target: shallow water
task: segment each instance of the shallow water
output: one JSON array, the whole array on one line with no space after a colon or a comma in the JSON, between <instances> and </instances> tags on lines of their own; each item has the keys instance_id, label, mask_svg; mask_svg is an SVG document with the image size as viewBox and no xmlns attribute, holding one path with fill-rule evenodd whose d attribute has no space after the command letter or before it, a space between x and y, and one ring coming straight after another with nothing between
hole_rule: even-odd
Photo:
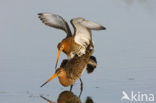
<instances>
[{"instance_id":1,"label":"shallow water","mask_svg":"<svg viewBox=\"0 0 156 103\"><path fill-rule=\"evenodd\" d=\"M64 91L69 91L70 87L62 87L59 83L58 79L55 79L41 89L40 85L48 79L55 71L54 66L55 66L57 51L56 44L66 35L61 31L47 27L41 23L37 16L37 13L42 12L51 12L62 15L68 21L72 18L81 16L100 23L106 27L106 31L93 31L93 38L95 42L95 52L94 54L97 58L98 66L92 74L88 74L84 72L82 77L83 83L83 91L81 96L79 99L80 87L80 83L78 80L74 86L72 92L67 92L76 98L83 103L85 103L87 97L90 97L94 103L102 103L100 102L113 103L128 102L127 100L121 101L122 91L126 91L130 95L131 91L152 94L156 95L156 55L156 34L156 4L155 0L112 0L88 1L90 0L82 1L83 0L75 1L69 0L69 2L55 1L48 0L46 1L18 0L10 1L2 0L0 7L2 17L0 19L1 26L0 37L0 99L1 103L49 103L39 96L42 96L56 103L60 94ZM62 52L61 58L67 58ZM59 64L60 64L61 60L60 58Z\"/></svg>"}]
</instances>

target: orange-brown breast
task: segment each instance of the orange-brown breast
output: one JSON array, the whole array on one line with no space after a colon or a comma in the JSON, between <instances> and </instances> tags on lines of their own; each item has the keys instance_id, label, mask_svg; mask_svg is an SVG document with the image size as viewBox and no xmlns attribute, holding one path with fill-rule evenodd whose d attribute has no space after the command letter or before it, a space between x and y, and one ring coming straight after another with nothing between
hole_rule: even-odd
<instances>
[{"instance_id":1,"label":"orange-brown breast","mask_svg":"<svg viewBox=\"0 0 156 103\"><path fill-rule=\"evenodd\" d=\"M78 49L78 48L80 45L76 43L75 42L73 38L74 37L69 37L71 38L64 39L62 42L64 46L64 50L63 51L67 54L69 54L73 51L77 49Z\"/></svg>"},{"instance_id":2,"label":"orange-brown breast","mask_svg":"<svg viewBox=\"0 0 156 103\"><path fill-rule=\"evenodd\" d=\"M66 87L71 85L75 82L71 79L67 78L67 76L61 76L63 77L58 77L59 79L59 81L62 85Z\"/></svg>"}]
</instances>

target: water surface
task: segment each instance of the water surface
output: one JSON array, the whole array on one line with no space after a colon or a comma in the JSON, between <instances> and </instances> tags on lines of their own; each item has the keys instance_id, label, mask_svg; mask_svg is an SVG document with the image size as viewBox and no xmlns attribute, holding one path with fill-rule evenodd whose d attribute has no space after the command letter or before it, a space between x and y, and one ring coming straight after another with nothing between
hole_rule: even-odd
<instances>
[{"instance_id":1,"label":"water surface","mask_svg":"<svg viewBox=\"0 0 156 103\"><path fill-rule=\"evenodd\" d=\"M98 66L92 74L83 73L82 79L84 84L83 92L79 100L83 103L86 101L87 97L90 97L94 103L120 103L123 90L129 93L132 91L144 93L152 93L156 95L156 75L155 77L156 71L156 31L156 0L98 0L100 1L80 0L76 1L70 0L67 1L55 0L37 1L27 0L2 0L0 6L1 15L0 22L1 26L0 35L0 101L3 103L49 103L40 97L40 95L54 102L57 102L59 95L64 91L69 91L70 87L62 87L57 79L52 80L49 84L42 88L39 86L55 72L54 68L57 54L57 50L56 45L61 39L65 37L65 33L61 31L48 27L41 23L37 16L37 13L42 12L51 12L62 15L68 21L73 18L78 17L83 17L98 22L106 27L107 31L93 31L93 38L95 42L95 52L94 54L97 58ZM80 83L78 80L73 88L72 93L74 95L78 98L80 91ZM60 60L67 57L62 53ZM73 29L71 25L69 26Z\"/></svg>"}]
</instances>

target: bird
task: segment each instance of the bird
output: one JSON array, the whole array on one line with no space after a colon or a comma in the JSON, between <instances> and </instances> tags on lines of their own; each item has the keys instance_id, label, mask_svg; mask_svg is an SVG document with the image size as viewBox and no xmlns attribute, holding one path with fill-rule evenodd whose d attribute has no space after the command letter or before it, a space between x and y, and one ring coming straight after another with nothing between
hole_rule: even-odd
<instances>
[{"instance_id":1,"label":"bird","mask_svg":"<svg viewBox=\"0 0 156 103\"><path fill-rule=\"evenodd\" d=\"M68 24L64 18L56 14L48 13L38 13L40 20L46 25L54 28L63 30L66 34L66 36L57 46L58 50L58 54L56 63L55 68L57 68L58 61L61 53L62 51L67 55L68 59L71 59L76 55L80 56L86 53L86 49L89 48L94 48L94 43L92 38L92 34L91 30L103 30L107 29L103 26L99 24L89 20L87 20L81 17L78 17L70 20L70 22L72 25L74 29L74 32L72 36L72 34Z\"/></svg>"},{"instance_id":2,"label":"bird","mask_svg":"<svg viewBox=\"0 0 156 103\"><path fill-rule=\"evenodd\" d=\"M91 50L87 50L86 54L85 54L81 56L76 56L73 58L67 61L63 61L60 67L61 68L56 69L55 74L48 80L43 84L40 86L42 87L56 77L58 77L59 78L59 82L62 83L60 84L66 87L68 86L72 86L78 79L82 80L80 78L83 72L87 67L87 65L90 60L90 56L93 54L94 50L95 49L89 49Z\"/></svg>"}]
</instances>

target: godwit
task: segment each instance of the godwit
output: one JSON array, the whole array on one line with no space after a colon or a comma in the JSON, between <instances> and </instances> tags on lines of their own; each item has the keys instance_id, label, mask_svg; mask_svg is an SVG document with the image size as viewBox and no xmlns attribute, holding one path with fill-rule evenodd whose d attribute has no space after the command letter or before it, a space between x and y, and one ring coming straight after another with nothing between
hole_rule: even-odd
<instances>
[{"instance_id":1,"label":"godwit","mask_svg":"<svg viewBox=\"0 0 156 103\"><path fill-rule=\"evenodd\" d=\"M58 68L53 76L42 85L41 86L41 87L48 83L49 82L56 77L60 78L59 79L59 83L60 81L61 85L65 86L65 87L73 85L78 79L80 79L81 76L83 71L86 69L88 62L90 62L90 57L93 53L94 51L93 49L91 50L87 50L86 54L85 54L81 56L76 56L73 58L67 61L63 61L60 68Z\"/></svg>"},{"instance_id":2,"label":"godwit","mask_svg":"<svg viewBox=\"0 0 156 103\"><path fill-rule=\"evenodd\" d=\"M56 69L57 65L60 55L62 51L68 56L68 59L70 59L74 57L76 55L80 56L86 53L86 49L89 48L94 48L94 46L92 36L91 30L103 30L107 29L103 26L92 21L90 21L80 17L73 19L70 21L74 29L74 33L73 36L67 22L60 16L55 14L47 13L38 13L39 17L43 23L51 27L53 27L65 31L67 35L66 36L58 45L58 54L56 63L55 67Z\"/></svg>"}]
</instances>

